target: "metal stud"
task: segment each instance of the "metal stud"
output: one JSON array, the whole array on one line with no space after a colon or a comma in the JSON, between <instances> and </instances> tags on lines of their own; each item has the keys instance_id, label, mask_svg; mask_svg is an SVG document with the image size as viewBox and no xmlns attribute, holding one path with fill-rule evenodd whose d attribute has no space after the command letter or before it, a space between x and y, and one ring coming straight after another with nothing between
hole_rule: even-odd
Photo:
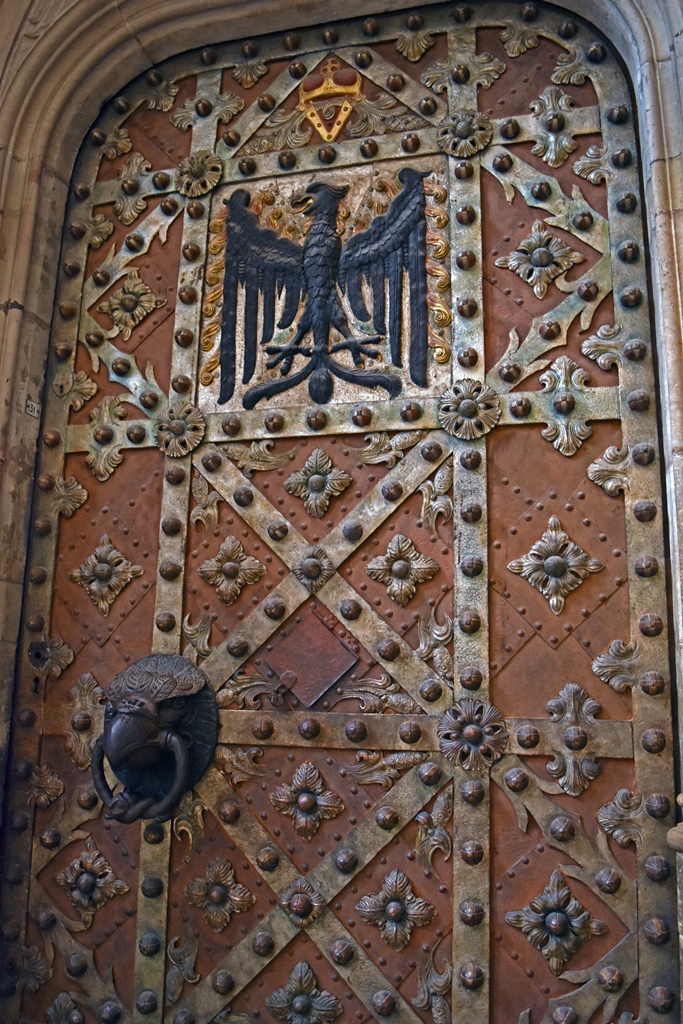
<instances>
[{"instance_id":1,"label":"metal stud","mask_svg":"<svg viewBox=\"0 0 683 1024\"><path fill-rule=\"evenodd\" d=\"M280 861L280 856L277 850L269 846L265 846L259 850L256 856L256 864L261 870L270 873L278 868Z\"/></svg>"},{"instance_id":2,"label":"metal stud","mask_svg":"<svg viewBox=\"0 0 683 1024\"><path fill-rule=\"evenodd\" d=\"M430 703L433 703L439 700L443 693L443 687L440 681L436 679L430 679L422 683L419 689L420 696L426 701Z\"/></svg>"},{"instance_id":3,"label":"metal stud","mask_svg":"<svg viewBox=\"0 0 683 1024\"><path fill-rule=\"evenodd\" d=\"M341 602L340 609L342 617L348 621L355 621L362 613L362 607L359 602L354 599L346 599Z\"/></svg>"},{"instance_id":4,"label":"metal stud","mask_svg":"<svg viewBox=\"0 0 683 1024\"><path fill-rule=\"evenodd\" d=\"M361 156L367 159L370 159L376 156L379 148L377 142L373 139L366 139L360 144L359 149Z\"/></svg>"},{"instance_id":5,"label":"metal stud","mask_svg":"<svg viewBox=\"0 0 683 1024\"><path fill-rule=\"evenodd\" d=\"M618 872L610 868L603 868L595 875L595 883L601 892L611 895L616 893L620 888L622 884L622 879Z\"/></svg>"},{"instance_id":6,"label":"metal stud","mask_svg":"<svg viewBox=\"0 0 683 1024\"><path fill-rule=\"evenodd\" d=\"M380 990L372 996L371 1004L373 1011L381 1017L387 1017L391 1015L396 1007L396 1000L392 993L387 990Z\"/></svg>"},{"instance_id":7,"label":"metal stud","mask_svg":"<svg viewBox=\"0 0 683 1024\"><path fill-rule=\"evenodd\" d=\"M639 621L639 627L641 634L647 637L653 637L658 636L662 633L664 626L662 618L655 614L649 613L642 616Z\"/></svg>"},{"instance_id":8,"label":"metal stud","mask_svg":"<svg viewBox=\"0 0 683 1024\"><path fill-rule=\"evenodd\" d=\"M262 740L269 739L273 735L275 728L273 720L265 716L255 720L252 726L252 733L256 739Z\"/></svg>"},{"instance_id":9,"label":"metal stud","mask_svg":"<svg viewBox=\"0 0 683 1024\"><path fill-rule=\"evenodd\" d=\"M226 995L234 988L235 982L231 974L225 970L219 970L214 977L212 984L214 991L221 995Z\"/></svg>"},{"instance_id":10,"label":"metal stud","mask_svg":"<svg viewBox=\"0 0 683 1024\"><path fill-rule=\"evenodd\" d=\"M513 165L513 159L507 152L494 157L493 162L493 169L500 173L505 173L510 170Z\"/></svg>"},{"instance_id":11,"label":"metal stud","mask_svg":"<svg viewBox=\"0 0 683 1024\"><path fill-rule=\"evenodd\" d=\"M664 818L669 815L671 808L670 801L666 795L657 793L647 796L645 803L645 809L649 816L656 820Z\"/></svg>"},{"instance_id":12,"label":"metal stud","mask_svg":"<svg viewBox=\"0 0 683 1024\"><path fill-rule=\"evenodd\" d=\"M646 466L652 464L655 458L655 451L653 447L646 443L639 443L632 448L631 455L632 461L639 466Z\"/></svg>"},{"instance_id":13,"label":"metal stud","mask_svg":"<svg viewBox=\"0 0 683 1024\"><path fill-rule=\"evenodd\" d=\"M485 978L483 969L477 964L473 962L467 962L460 967L459 974L459 978L463 986L468 989L473 990L479 988L483 985Z\"/></svg>"},{"instance_id":14,"label":"metal stud","mask_svg":"<svg viewBox=\"0 0 683 1024\"><path fill-rule=\"evenodd\" d=\"M462 632L470 635L478 632L481 627L481 617L477 611L472 609L463 609L458 616L458 623L459 627Z\"/></svg>"},{"instance_id":15,"label":"metal stud","mask_svg":"<svg viewBox=\"0 0 683 1024\"><path fill-rule=\"evenodd\" d=\"M459 682L462 687L470 691L476 691L481 687L483 680L483 676L480 670L475 666L466 666L461 671L459 675Z\"/></svg>"},{"instance_id":16,"label":"metal stud","mask_svg":"<svg viewBox=\"0 0 683 1024\"><path fill-rule=\"evenodd\" d=\"M417 773L418 777L423 784L430 787L437 785L440 781L443 774L442 770L437 764L428 761L420 765Z\"/></svg>"},{"instance_id":17,"label":"metal stud","mask_svg":"<svg viewBox=\"0 0 683 1024\"><path fill-rule=\"evenodd\" d=\"M234 800L226 800L219 806L219 816L224 823L229 824L235 824L239 819L241 812L239 805Z\"/></svg>"},{"instance_id":18,"label":"metal stud","mask_svg":"<svg viewBox=\"0 0 683 1024\"><path fill-rule=\"evenodd\" d=\"M418 403L414 401L407 401L402 404L399 412L401 419L405 422L414 422L422 416L423 412L422 406Z\"/></svg>"},{"instance_id":19,"label":"metal stud","mask_svg":"<svg viewBox=\"0 0 683 1024\"><path fill-rule=\"evenodd\" d=\"M300 735L306 740L315 739L320 733L320 722L314 718L306 718L300 722L298 729Z\"/></svg>"},{"instance_id":20,"label":"metal stud","mask_svg":"<svg viewBox=\"0 0 683 1024\"><path fill-rule=\"evenodd\" d=\"M383 482L381 488L381 492L385 500L395 502L403 495L403 486L397 481L390 481L392 480Z\"/></svg>"},{"instance_id":21,"label":"metal stud","mask_svg":"<svg viewBox=\"0 0 683 1024\"><path fill-rule=\"evenodd\" d=\"M657 883L661 883L665 881L670 877L671 871L671 866L668 860L664 856L654 854L647 857L644 866L647 877L652 881Z\"/></svg>"},{"instance_id":22,"label":"metal stud","mask_svg":"<svg viewBox=\"0 0 683 1024\"><path fill-rule=\"evenodd\" d=\"M336 964L344 966L351 962L355 953L352 946L347 940L337 940L330 946L330 954L332 959Z\"/></svg>"},{"instance_id":23,"label":"metal stud","mask_svg":"<svg viewBox=\"0 0 683 1024\"><path fill-rule=\"evenodd\" d=\"M518 745L524 749L531 749L537 746L540 741L540 735L539 730L532 726L526 725L518 729L516 738Z\"/></svg>"},{"instance_id":24,"label":"metal stud","mask_svg":"<svg viewBox=\"0 0 683 1024\"><path fill-rule=\"evenodd\" d=\"M376 811L375 820L380 828L386 831L394 829L399 824L399 816L397 811L393 808L389 806L383 806Z\"/></svg>"},{"instance_id":25,"label":"metal stud","mask_svg":"<svg viewBox=\"0 0 683 1024\"><path fill-rule=\"evenodd\" d=\"M568 842L575 836L575 824L568 816L559 815L552 820L549 827L549 832L552 837L560 842Z\"/></svg>"},{"instance_id":26,"label":"metal stud","mask_svg":"<svg viewBox=\"0 0 683 1024\"><path fill-rule=\"evenodd\" d=\"M475 806L481 803L485 796L485 791L483 783L476 778L475 780L468 780L460 784L459 790L462 800L467 804Z\"/></svg>"},{"instance_id":27,"label":"metal stud","mask_svg":"<svg viewBox=\"0 0 683 1024\"><path fill-rule=\"evenodd\" d=\"M520 126L518 121L514 117L504 120L500 127L500 134L504 139L509 140L516 138L520 132Z\"/></svg>"},{"instance_id":28,"label":"metal stud","mask_svg":"<svg viewBox=\"0 0 683 1024\"><path fill-rule=\"evenodd\" d=\"M395 661L399 656L401 652L400 644L397 639L390 637L380 640L377 646L377 653L384 661Z\"/></svg>"},{"instance_id":29,"label":"metal stud","mask_svg":"<svg viewBox=\"0 0 683 1024\"><path fill-rule=\"evenodd\" d=\"M345 725L345 736L352 742L361 742L366 739L368 730L362 719L352 719Z\"/></svg>"},{"instance_id":30,"label":"metal stud","mask_svg":"<svg viewBox=\"0 0 683 1024\"><path fill-rule=\"evenodd\" d=\"M464 862L474 866L480 863L484 857L484 850L482 844L476 840L467 840L461 844L460 851L461 858Z\"/></svg>"},{"instance_id":31,"label":"metal stud","mask_svg":"<svg viewBox=\"0 0 683 1024\"><path fill-rule=\"evenodd\" d=\"M665 688L665 681L662 675L657 672L646 672L640 679L639 684L642 691L648 695L654 696L661 694Z\"/></svg>"}]
</instances>

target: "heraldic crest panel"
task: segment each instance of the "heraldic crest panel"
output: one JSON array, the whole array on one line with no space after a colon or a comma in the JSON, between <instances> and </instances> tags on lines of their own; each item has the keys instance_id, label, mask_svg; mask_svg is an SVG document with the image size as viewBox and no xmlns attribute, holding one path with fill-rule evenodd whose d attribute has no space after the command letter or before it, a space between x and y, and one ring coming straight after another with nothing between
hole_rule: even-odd
<instances>
[{"instance_id":1,"label":"heraldic crest panel","mask_svg":"<svg viewBox=\"0 0 683 1024\"><path fill-rule=\"evenodd\" d=\"M263 35L183 54L151 69L107 103L80 150L71 183L57 276L24 605L3 870L1 1020L53 1024L335 1024L599 1024L679 1020L675 872L666 832L675 825L665 553L653 350L634 103L619 57L591 26L542 3L433 6Z\"/></svg>"}]
</instances>

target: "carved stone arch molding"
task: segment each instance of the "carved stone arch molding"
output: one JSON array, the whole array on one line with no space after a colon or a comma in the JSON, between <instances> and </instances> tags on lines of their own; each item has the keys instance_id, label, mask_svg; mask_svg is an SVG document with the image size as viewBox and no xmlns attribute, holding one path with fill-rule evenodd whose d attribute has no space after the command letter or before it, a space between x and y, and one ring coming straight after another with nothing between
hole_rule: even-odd
<instances>
[{"instance_id":1,"label":"carved stone arch molding","mask_svg":"<svg viewBox=\"0 0 683 1024\"><path fill-rule=\"evenodd\" d=\"M675 854L672 721L669 703L683 638L683 452L681 279L683 4L666 0L442 4L443 28L424 2L243 2L16 0L0 40L0 706L10 737L0 927L0 1018L54 1024L390 1021L424 1024L512 1019L520 1024L586 1024L596 1018L680 1021ZM205 95L174 83L168 63L192 51ZM108 153L113 172L71 177L80 148ZM633 109L613 58L588 27L610 40L632 77ZM139 117L128 135L107 113L128 114L132 93ZM499 78L525 93L519 109L507 107ZM561 60L536 33L549 17ZM324 285L339 299L323 309L310 296ZM170 313L166 350L152 339ZM349 39L336 32L343 19L359 19ZM615 91L601 78L600 65L614 69ZM230 64L210 52L234 43ZM504 115L480 100L489 87ZM482 313L502 336L484 336Z\"/></svg>"}]
</instances>

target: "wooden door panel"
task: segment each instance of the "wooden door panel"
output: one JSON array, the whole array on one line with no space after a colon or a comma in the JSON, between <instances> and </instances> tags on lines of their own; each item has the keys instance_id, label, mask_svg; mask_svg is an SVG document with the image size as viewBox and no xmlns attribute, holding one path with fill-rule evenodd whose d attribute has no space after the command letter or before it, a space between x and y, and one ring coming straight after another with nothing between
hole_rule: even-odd
<instances>
[{"instance_id":1,"label":"wooden door panel","mask_svg":"<svg viewBox=\"0 0 683 1024\"><path fill-rule=\"evenodd\" d=\"M168 1024L390 1020L407 1024L508 1019L527 1024L677 1018L675 892L665 834L674 821L666 575L655 384L633 101L618 58L590 26L542 5L491 4L481 9L430 7L208 47L154 67L105 106L77 158L62 242L23 617L3 879L3 1020L60 1024L162 1021ZM209 729L181 734L213 755L169 815L124 822L103 807L91 776L111 684L151 655L182 655L218 718L215 750ZM143 739L129 751L130 764L145 755ZM120 792L110 755L105 778Z\"/></svg>"}]
</instances>

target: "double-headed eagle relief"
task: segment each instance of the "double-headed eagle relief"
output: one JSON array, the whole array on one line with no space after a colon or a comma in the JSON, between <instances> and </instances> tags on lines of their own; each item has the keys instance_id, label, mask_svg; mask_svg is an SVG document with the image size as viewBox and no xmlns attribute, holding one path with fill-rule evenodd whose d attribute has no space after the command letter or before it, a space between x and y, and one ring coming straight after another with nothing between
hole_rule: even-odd
<instances>
[{"instance_id":1,"label":"double-headed eagle relief","mask_svg":"<svg viewBox=\"0 0 683 1024\"><path fill-rule=\"evenodd\" d=\"M315 182L292 200L292 208L312 219L303 245L260 226L256 214L249 209L250 193L239 188L225 201L228 208L220 367L221 377L220 404L232 398L239 369L246 385L255 374L259 344L265 347L267 368L276 372L247 390L242 401L246 409L307 381L310 398L319 405L331 401L335 377L360 387L384 389L393 398L400 393L403 384L398 373L366 365L381 358L381 348L386 338L393 367L401 368L404 319L409 341L409 372L412 383L423 388L427 382L428 321L426 263L425 172L406 167L397 174L403 189L394 197L386 213L375 218L367 229L354 234L343 244L337 229L338 206L350 187ZM373 333L357 335L342 302L344 295L359 326L370 324ZM276 332L292 328L292 336L281 344L272 342ZM354 365L337 357L347 351ZM238 352L242 351L242 367L238 366ZM276 310L281 309L276 326Z\"/></svg>"}]
</instances>

